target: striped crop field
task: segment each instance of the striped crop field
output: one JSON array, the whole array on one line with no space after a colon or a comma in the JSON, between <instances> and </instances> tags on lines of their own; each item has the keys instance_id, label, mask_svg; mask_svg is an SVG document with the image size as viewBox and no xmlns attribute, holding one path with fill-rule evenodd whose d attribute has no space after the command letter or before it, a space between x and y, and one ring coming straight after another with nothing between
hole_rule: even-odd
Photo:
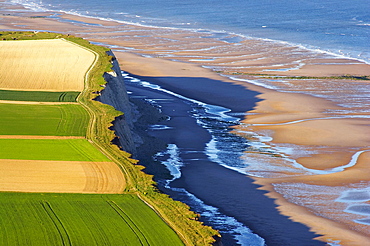
<instances>
[{"instance_id":1,"label":"striped crop field","mask_svg":"<svg viewBox=\"0 0 370 246\"><path fill-rule=\"evenodd\" d=\"M1 117L0 132L0 191L37 192L92 193L121 193L125 190L126 179L119 165L108 158L90 141L86 139L87 130L90 126L90 115L82 105L76 100L80 92L84 90L86 77L97 57L96 53L81 46L62 39L51 39L47 40L7 41L0 42L0 113Z\"/></svg>"},{"instance_id":2,"label":"striped crop field","mask_svg":"<svg viewBox=\"0 0 370 246\"><path fill-rule=\"evenodd\" d=\"M117 164L113 162L97 162L75 161L56 161L34 160L20 160L0 159L0 171L1 175L0 182L0 190L10 192L25 192L82 193L99 193L103 194L110 193L121 193L125 187L125 177Z\"/></svg>"},{"instance_id":3,"label":"striped crop field","mask_svg":"<svg viewBox=\"0 0 370 246\"><path fill-rule=\"evenodd\" d=\"M77 161L100 162L107 162L111 161L97 149L86 139L0 139L0 159L36 160L67 161Z\"/></svg>"},{"instance_id":4,"label":"striped crop field","mask_svg":"<svg viewBox=\"0 0 370 246\"><path fill-rule=\"evenodd\" d=\"M81 92L66 91L68 92L36 91L24 91L4 90L0 90L0 100L15 101L24 101L47 102L76 102L77 97L80 93Z\"/></svg>"},{"instance_id":5,"label":"striped crop field","mask_svg":"<svg viewBox=\"0 0 370 246\"><path fill-rule=\"evenodd\" d=\"M69 194L4 193L0 193L0 241L0 245L14 246L19 245L39 246L46 245L87 245L92 246L97 245L127 245L132 246L139 245L166 246L183 245L176 233L151 209L135 195L105 195Z\"/></svg>"},{"instance_id":6,"label":"striped crop field","mask_svg":"<svg viewBox=\"0 0 370 246\"><path fill-rule=\"evenodd\" d=\"M4 90L45 91L80 91L84 90L85 74L92 65L95 59L95 54L87 50L69 42L59 39L51 39L49 40L28 40L6 41L0 42L0 55L1 59L0 68L1 73L0 80L0 89Z\"/></svg>"},{"instance_id":7,"label":"striped crop field","mask_svg":"<svg viewBox=\"0 0 370 246\"><path fill-rule=\"evenodd\" d=\"M111 71L114 57L107 54L108 48L93 45L83 39L67 35L45 32L14 32L0 32L3 41L0 42L0 245L17 246L69 245L86 246L114 245L143 246L210 245L214 240L213 236L218 232L197 222L197 217L186 205L172 200L157 190L151 177L142 172L142 167L125 152L112 143L115 134L111 129L112 121L122 113L109 106L93 100L106 82L102 74ZM33 40L11 40L24 38Z\"/></svg>"},{"instance_id":8,"label":"striped crop field","mask_svg":"<svg viewBox=\"0 0 370 246\"><path fill-rule=\"evenodd\" d=\"M1 118L0 131L0 135L33 135L56 136L85 136L89 121L89 115L81 105L77 104L57 104L53 105L33 104L12 104L0 103L0 112Z\"/></svg>"}]
</instances>

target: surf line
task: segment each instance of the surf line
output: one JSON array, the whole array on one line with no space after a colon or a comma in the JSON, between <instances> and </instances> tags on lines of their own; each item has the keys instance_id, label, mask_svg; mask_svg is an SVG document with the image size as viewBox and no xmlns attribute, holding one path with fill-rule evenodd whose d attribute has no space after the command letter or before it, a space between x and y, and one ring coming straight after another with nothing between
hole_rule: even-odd
<instances>
[{"instance_id":1,"label":"surf line","mask_svg":"<svg viewBox=\"0 0 370 246\"><path fill-rule=\"evenodd\" d=\"M299 123L309 121L318 120L337 119L342 119L361 118L370 118L370 115L352 115L348 116L336 116L317 118L312 118L297 120L292 121L288 122L278 123L258 123L248 124L246 125L253 126L272 126L287 125Z\"/></svg>"},{"instance_id":2,"label":"surf line","mask_svg":"<svg viewBox=\"0 0 370 246\"><path fill-rule=\"evenodd\" d=\"M192 102L201 106L205 108L206 112L220 117L227 121L232 122L238 122L237 118L225 114L231 111L223 107L212 105L206 104L202 102L182 96L171 91L165 89L157 85L149 83L150 82L140 80L136 78L132 77L126 72L122 71L122 76L127 79L131 80L131 82L138 83L142 86L145 87L164 92L168 94L172 95L184 100ZM344 171L344 169L348 168L355 165L359 156L364 152L369 150L364 150L358 152L354 155L349 163L343 166L333 168L333 169L322 170L312 169L307 168L295 161L293 161L294 166L317 175L334 173ZM352 116L337 116L317 118L313 118L297 120L289 122L280 123L274 124L248 124L255 126L263 126L286 125L293 124L307 121L318 120L335 119L358 118L370 118L370 115L354 115ZM237 171L237 169L228 166L222 165L228 168Z\"/></svg>"},{"instance_id":3,"label":"surf line","mask_svg":"<svg viewBox=\"0 0 370 246\"><path fill-rule=\"evenodd\" d=\"M124 78L129 80L134 83L137 83L144 87L163 92L176 97L183 100L196 104L204 108L207 113L217 116L223 119L224 121L233 122L236 124L239 122L239 119L235 117L227 115L227 113L231 111L230 109L215 105L212 105L201 102L194 99L189 98L165 89L158 85L132 77L127 73L123 71L122 70L122 75Z\"/></svg>"},{"instance_id":4,"label":"surf line","mask_svg":"<svg viewBox=\"0 0 370 246\"><path fill-rule=\"evenodd\" d=\"M181 168L189 162L197 159L185 159L179 155L190 152L186 149L179 148L176 144L168 144L166 150L155 154L153 158L166 166L172 176L172 179L164 180L159 181L159 184L173 191L177 194L179 200L187 204L195 211L201 215L204 221L222 233L231 237L240 245L245 245L262 246L266 244L263 238L256 234L247 226L238 221L236 218L223 214L218 208L206 204L192 193L183 188L179 188L171 187L170 183L175 180L181 177ZM204 103L181 95L165 89L158 85L130 76L130 74L122 71L122 75L126 83L136 84L142 87L162 92L177 98L186 102L190 102L195 111L189 112L191 117L194 117L201 128L206 126L199 120L203 117L202 113L206 113L207 117L232 125L237 124L239 118L227 115L231 110L223 107ZM192 152L204 153L204 150L190 150ZM150 99L143 97L148 101L156 102L157 99ZM198 107L200 111L197 111Z\"/></svg>"},{"instance_id":5,"label":"surf line","mask_svg":"<svg viewBox=\"0 0 370 246\"><path fill-rule=\"evenodd\" d=\"M316 175L322 175L327 174L338 173L344 171L345 171L345 169L352 167L356 165L359 157L362 153L370 151L370 150L362 150L357 152L352 156L352 157L349 163L345 165L340 166L330 169L323 170L311 169L307 168L300 164L295 161L296 165L297 164L305 170L310 172Z\"/></svg>"}]
</instances>

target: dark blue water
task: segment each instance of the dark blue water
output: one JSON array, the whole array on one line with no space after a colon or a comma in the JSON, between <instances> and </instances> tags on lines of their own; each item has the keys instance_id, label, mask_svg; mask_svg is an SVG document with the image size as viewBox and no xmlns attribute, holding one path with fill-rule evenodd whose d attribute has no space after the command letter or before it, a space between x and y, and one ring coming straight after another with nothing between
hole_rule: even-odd
<instances>
[{"instance_id":1,"label":"dark blue water","mask_svg":"<svg viewBox=\"0 0 370 246\"><path fill-rule=\"evenodd\" d=\"M192 131L198 132L197 127L202 128L210 133L212 137L211 143L213 144L204 149L203 143L196 143L201 148L196 148L190 144L172 140L168 145L167 149L154 155L155 160L159 161L167 167L173 177L172 180L158 180L158 185L165 188L165 191L170 194L172 198L183 202L189 205L193 211L201 215L201 221L217 230L221 233L223 245L263 246L265 243L264 239L254 233L246 226L233 217L225 215L216 207L205 204L203 201L183 188L176 188L172 186L172 181L179 179L182 175L182 168L187 165L191 165L195 162L208 162L215 159L214 163L222 164L225 162L233 162L234 165L241 164L240 156L246 144L246 140L229 133L228 126L237 124L238 118L226 114L229 110L218 106L207 104L188 98L165 89L155 84L135 78L128 74L123 73L126 86L130 94L130 98L143 98L159 109L171 118L172 116L167 112L171 112L178 116L181 115L182 121L186 116L193 120ZM154 137L176 135L175 132L183 129L179 126L173 125L168 121L161 125L152 126L148 131L149 134L154 134ZM175 102L185 105L186 110L180 114L178 109L173 110ZM191 158L185 157L190 154Z\"/></svg>"},{"instance_id":2,"label":"dark blue water","mask_svg":"<svg viewBox=\"0 0 370 246\"><path fill-rule=\"evenodd\" d=\"M117 20L144 25L197 29L203 29L223 31L240 34L249 37L269 39L297 44L312 49L317 49L370 62L370 0L313 0L309 1L291 0L282 1L262 0L206 0L202 1L192 0L183 1L163 0L152 1L148 0L109 0L105 1L89 0L11 0L11 2L23 4L36 10L49 10L62 11L76 14Z\"/></svg>"}]
</instances>

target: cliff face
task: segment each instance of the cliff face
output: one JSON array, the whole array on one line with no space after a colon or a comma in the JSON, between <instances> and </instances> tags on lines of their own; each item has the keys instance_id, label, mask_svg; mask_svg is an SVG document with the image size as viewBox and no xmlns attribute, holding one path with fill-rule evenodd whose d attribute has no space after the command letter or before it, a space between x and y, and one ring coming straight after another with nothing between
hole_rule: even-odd
<instances>
[{"instance_id":1,"label":"cliff face","mask_svg":"<svg viewBox=\"0 0 370 246\"><path fill-rule=\"evenodd\" d=\"M135 156L136 154L136 145L141 142L140 136L135 136L135 133L133 132L135 117L134 111L129 99L119 65L112 52L108 52L108 55L114 56L112 63L112 72L106 73L103 76L107 82L105 88L97 99L103 103L113 106L117 110L123 112L123 115L117 117L113 123L113 129L117 137L118 143L123 150Z\"/></svg>"}]
</instances>

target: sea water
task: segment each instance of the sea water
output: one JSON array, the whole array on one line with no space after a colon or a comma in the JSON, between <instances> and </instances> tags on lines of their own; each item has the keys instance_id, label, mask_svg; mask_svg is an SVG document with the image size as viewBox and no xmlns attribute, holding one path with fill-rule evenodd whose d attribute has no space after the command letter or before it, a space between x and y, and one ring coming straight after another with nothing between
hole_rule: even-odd
<instances>
[{"instance_id":1,"label":"sea water","mask_svg":"<svg viewBox=\"0 0 370 246\"><path fill-rule=\"evenodd\" d=\"M137 95L129 89L133 86L145 88L149 90L162 93L173 98L172 100L180 100L189 105L192 110L188 112L190 116L194 118L199 126L205 129L210 133L212 137L204 150L194 150L204 152L209 159L214 162L229 168L237 170L245 166L243 162L240 158L247 145L247 141L243 138L230 133L229 127L238 123L239 119L229 114L229 109L214 105L207 104L178 94L146 81L141 80L123 72L122 75L131 97L143 98L159 109L164 107L168 107L168 99L158 98L152 95L150 96ZM189 150L179 148L176 144L172 143L168 145L166 150L158 153L154 156L154 160L158 161L166 166L172 176L172 179L157 181L159 185L164 187L172 191L172 197L185 203L190 206L192 210L201 215L201 220L207 225L211 226L220 232L223 237L223 244L228 245L261 246L265 245L265 240L258 235L254 233L246 226L235 219L220 212L218 208L205 204L203 201L183 188L175 188L171 186L171 182L181 177L181 168L185 165L198 160L183 160L180 156ZM148 131L168 130L170 128L165 125L156 125ZM231 238L233 239L225 239L225 237Z\"/></svg>"},{"instance_id":2,"label":"sea water","mask_svg":"<svg viewBox=\"0 0 370 246\"><path fill-rule=\"evenodd\" d=\"M282 1L260 0L206 0L202 1L192 0L182 1L160 0L153 1L147 0L109 0L103 1L91 0L10 0L10 2L22 4L35 10L48 10L59 11L98 18L111 19L143 25L166 27L173 27L200 30L213 30L219 38L226 37L231 33L239 34L245 37L266 39L298 45L315 50L325 51L370 62L370 17L369 13L370 5L369 0L318 0L302 1L290 0Z\"/></svg>"}]
</instances>

